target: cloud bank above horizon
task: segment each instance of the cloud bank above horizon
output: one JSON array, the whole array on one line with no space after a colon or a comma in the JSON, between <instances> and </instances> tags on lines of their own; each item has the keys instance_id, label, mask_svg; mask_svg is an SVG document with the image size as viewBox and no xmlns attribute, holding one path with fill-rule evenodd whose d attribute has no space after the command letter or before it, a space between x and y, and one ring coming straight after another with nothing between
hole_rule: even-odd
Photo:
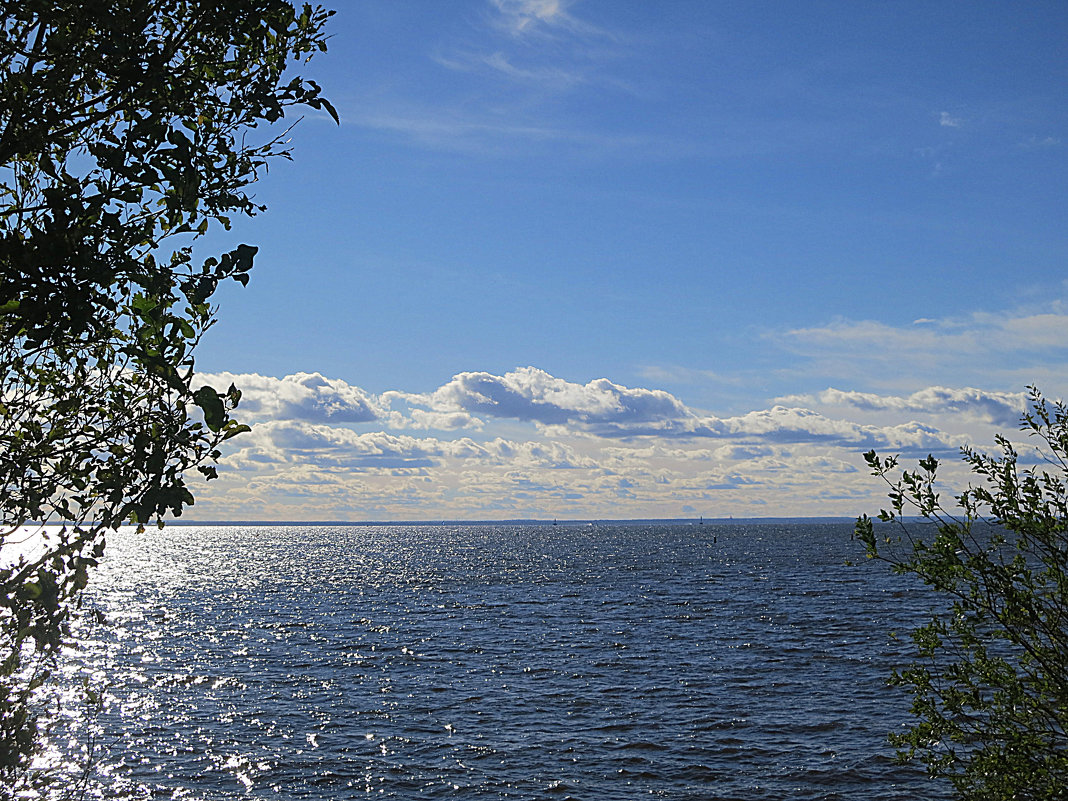
<instances>
[{"instance_id":1,"label":"cloud bank above horizon","mask_svg":"<svg viewBox=\"0 0 1068 801\"><path fill-rule=\"evenodd\" d=\"M988 445L995 430L1009 433L1027 407L1026 393L930 386L902 396L829 388L816 394L780 397L767 407L722 417L689 406L662 388L625 386L604 377L578 384L529 365L503 374L464 371L430 392L391 390L378 393L315 373L299 373L279 378L250 374L200 374L200 379L217 387L234 383L243 391L239 417L253 424L253 431L233 441L222 462L219 479L201 490L195 510L198 519L340 520L677 517L851 515L879 509L884 488L863 469L862 452L872 449L913 458L934 454L948 463L948 476L964 481L964 471L954 465L961 445Z\"/></svg>"}]
</instances>

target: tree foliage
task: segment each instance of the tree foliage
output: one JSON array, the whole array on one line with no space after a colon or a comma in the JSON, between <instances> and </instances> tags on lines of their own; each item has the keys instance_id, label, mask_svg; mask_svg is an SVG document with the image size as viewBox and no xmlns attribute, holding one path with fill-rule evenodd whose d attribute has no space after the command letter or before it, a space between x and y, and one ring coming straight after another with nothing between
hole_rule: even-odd
<instances>
[{"instance_id":1,"label":"tree foliage","mask_svg":"<svg viewBox=\"0 0 1068 801\"><path fill-rule=\"evenodd\" d=\"M1041 461L1026 467L1015 446L1003 435L995 438L1001 454L992 456L966 447L961 453L979 482L957 496L952 511L943 505L936 482L939 463L930 456L894 480L899 460L865 454L872 472L890 483L891 509L878 515L883 522L897 525L896 535L863 516L855 528L870 557L888 561L896 572L915 575L951 601L947 610L913 633L917 662L893 675L892 682L911 691L916 725L891 737L903 759L921 759L932 774L950 778L962 799L1063 799L1068 793L1068 406L1047 402L1036 388L1030 388L1030 410L1022 419L1021 429L1038 440ZM921 526L902 518L907 513L920 515L934 525Z\"/></svg>"},{"instance_id":2,"label":"tree foliage","mask_svg":"<svg viewBox=\"0 0 1068 801\"><path fill-rule=\"evenodd\" d=\"M246 283L256 249L246 245L196 263L192 244L215 224L228 228L232 217L259 212L250 188L272 160L290 156L279 123L293 107L308 106L336 114L315 83L290 74L290 67L325 49L324 24L331 11L273 0L0 0L0 440L0 546L11 546L33 525L53 523L44 550L0 565L0 786L10 786L27 771L36 744L32 694L47 676L47 659L61 644L69 611L104 548L104 533L124 523L159 522L194 503L186 475L194 468L211 480L221 442L248 429L230 418L240 393L195 384L192 351L215 319L211 298L222 280Z\"/></svg>"}]
</instances>

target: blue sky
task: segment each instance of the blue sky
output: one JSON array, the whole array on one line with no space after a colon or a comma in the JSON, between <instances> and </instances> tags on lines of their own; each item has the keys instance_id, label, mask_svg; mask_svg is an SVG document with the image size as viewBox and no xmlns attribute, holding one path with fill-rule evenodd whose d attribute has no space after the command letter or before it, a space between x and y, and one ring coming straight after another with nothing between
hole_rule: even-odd
<instances>
[{"instance_id":1,"label":"blue sky","mask_svg":"<svg viewBox=\"0 0 1068 801\"><path fill-rule=\"evenodd\" d=\"M220 321L201 348L197 367L215 381L234 380L246 391L245 416L258 426L228 454L222 479L203 488L195 511L204 519L390 519L855 514L878 506L883 491L862 469L863 449L953 455L962 442L988 443L993 432L1014 430L1027 383L1066 395L1068 204L1068 17L1060 3L760 3L479 0L446 3L368 1L341 4L331 26L330 51L307 67L340 112L342 126L312 112L293 131L294 162L276 165L256 189L268 212L207 243L217 247L243 241L260 246L251 285L222 293Z\"/></svg>"}]
</instances>

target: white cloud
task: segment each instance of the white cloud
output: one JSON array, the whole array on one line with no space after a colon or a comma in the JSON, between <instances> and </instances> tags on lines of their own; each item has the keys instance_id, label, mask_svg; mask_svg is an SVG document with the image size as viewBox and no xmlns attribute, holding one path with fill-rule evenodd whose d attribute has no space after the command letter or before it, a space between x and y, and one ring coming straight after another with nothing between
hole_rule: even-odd
<instances>
[{"instance_id":1,"label":"white cloud","mask_svg":"<svg viewBox=\"0 0 1068 801\"><path fill-rule=\"evenodd\" d=\"M769 410L754 411L741 416L720 421L723 433L718 436L751 437L767 443L825 443L860 449L889 447L897 450L920 451L936 451L955 450L960 444L933 427L916 422L911 422L885 427L863 425L845 420L829 418L809 409L777 406Z\"/></svg>"},{"instance_id":2,"label":"white cloud","mask_svg":"<svg viewBox=\"0 0 1068 801\"><path fill-rule=\"evenodd\" d=\"M350 384L315 373L299 373L279 379L252 374L202 374L199 378L218 387L232 382L244 391L238 417L256 425L256 448L245 447L241 457L246 463L281 461L297 453L362 469L370 467L427 467L433 459L450 453L447 441L397 436L383 432L359 434L341 426L375 422L384 429L420 429L430 431L483 430L497 420L534 426L548 441L580 437L617 440L647 439L669 441L733 440L754 455L760 447L789 443L826 443L844 447L946 450L960 442L929 425L909 421L888 426L865 425L845 419L829 417L799 404L923 414L953 411L1000 421L1019 418L1023 395L930 387L905 398L831 389L814 396L793 396L776 406L726 418L698 414L665 390L623 386L603 377L581 385L529 366L500 375L483 372L462 372L432 393L420 395L393 390L376 396ZM485 442L478 447L485 458L506 459L508 447L497 437L495 451ZM561 465L575 462L574 456L544 453L540 456Z\"/></svg>"},{"instance_id":3,"label":"white cloud","mask_svg":"<svg viewBox=\"0 0 1068 801\"><path fill-rule=\"evenodd\" d=\"M238 416L243 421L291 419L318 422L352 423L376 421L383 412L379 402L370 394L341 380L326 378L318 373L298 373L280 378L269 377L256 374L204 373L197 374L197 380L220 389L234 383L242 393Z\"/></svg>"},{"instance_id":4,"label":"white cloud","mask_svg":"<svg viewBox=\"0 0 1068 801\"><path fill-rule=\"evenodd\" d=\"M621 386L604 378L581 384L570 382L533 367L524 367L500 376L484 372L463 372L428 396L407 396L408 403L428 405L434 414L478 415L482 419L508 419L536 425L546 437L564 437L580 435L611 439L657 438L667 440L734 439L767 443L829 443L858 448L884 447L941 450L956 448L960 443L934 428L913 422L886 427L879 427L830 418L808 409L779 406L729 418L698 415L670 393L661 390Z\"/></svg>"},{"instance_id":5,"label":"white cloud","mask_svg":"<svg viewBox=\"0 0 1068 801\"><path fill-rule=\"evenodd\" d=\"M604 378L582 383L567 381L531 366L502 374L462 372L430 394L393 390L376 395L315 373L278 378L224 374L208 376L217 385L233 380L247 389L248 411L255 419L252 432L229 441L219 477L198 494L197 515L202 519L413 519L531 517L673 517L688 507L706 515L853 514L883 505L882 487L867 474L859 452L872 448L914 456L932 453L950 456L963 441L989 442L987 425L1019 412L1022 394L970 388L929 387L906 395L833 389L722 418L694 411L673 394L652 388L626 386ZM946 475L959 486L967 479L957 459L948 458ZM1016 326L1024 337L1047 330L1038 319ZM437 435L415 436L394 430L421 427ZM935 421L955 424L944 431Z\"/></svg>"},{"instance_id":6,"label":"white cloud","mask_svg":"<svg viewBox=\"0 0 1068 801\"><path fill-rule=\"evenodd\" d=\"M615 384L607 379L598 379L582 385L560 379L534 367L525 367L500 376L482 372L467 372L458 374L448 383L427 397L426 402L439 411L461 411L490 417L509 418L550 425L571 423L593 428L601 424L639 424L686 418L690 415L685 406L670 394L661 390L634 389Z\"/></svg>"},{"instance_id":7,"label":"white cloud","mask_svg":"<svg viewBox=\"0 0 1068 801\"><path fill-rule=\"evenodd\" d=\"M464 411L441 412L415 408L410 410L406 419L401 413L392 413L391 418L394 427L410 427L420 429L452 430L463 429L481 429L485 426L482 421Z\"/></svg>"},{"instance_id":8,"label":"white cloud","mask_svg":"<svg viewBox=\"0 0 1068 801\"><path fill-rule=\"evenodd\" d=\"M499 438L483 445L483 456L500 464L511 464L524 466L557 469L597 469L599 464L593 459L579 455L573 448L558 442L514 442Z\"/></svg>"},{"instance_id":9,"label":"white cloud","mask_svg":"<svg viewBox=\"0 0 1068 801\"><path fill-rule=\"evenodd\" d=\"M748 445L727 445L717 448L713 453L714 458L726 461L749 461L769 457L775 452L771 447L764 445Z\"/></svg>"},{"instance_id":10,"label":"white cloud","mask_svg":"<svg viewBox=\"0 0 1068 801\"><path fill-rule=\"evenodd\" d=\"M386 470L423 468L435 466L448 449L437 439L420 439L381 432L357 433L350 429L292 420L262 422L253 426L252 432L234 441L236 450L225 459L228 466L249 467L273 463L303 464L353 470Z\"/></svg>"},{"instance_id":11,"label":"white cloud","mask_svg":"<svg viewBox=\"0 0 1068 801\"><path fill-rule=\"evenodd\" d=\"M445 440L431 437L423 438L379 432L357 433L350 429L292 420L280 420L255 424L252 432L237 439L224 464L230 468L257 470L280 464L301 464L358 471L377 470L421 469L441 466L451 460L548 469L595 469L599 466L593 459L583 456L564 443L549 441L512 441L499 437L482 443L468 438Z\"/></svg>"}]
</instances>

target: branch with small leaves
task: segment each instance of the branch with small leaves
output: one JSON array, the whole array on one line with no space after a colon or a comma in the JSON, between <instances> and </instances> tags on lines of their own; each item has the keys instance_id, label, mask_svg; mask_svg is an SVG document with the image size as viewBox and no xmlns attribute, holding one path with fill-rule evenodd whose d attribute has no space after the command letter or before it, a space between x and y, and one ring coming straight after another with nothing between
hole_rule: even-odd
<instances>
[{"instance_id":1,"label":"branch with small leaves","mask_svg":"<svg viewBox=\"0 0 1068 801\"><path fill-rule=\"evenodd\" d=\"M248 190L272 161L289 157L287 115L304 106L339 117L315 83L289 72L326 48L326 9L282 0L119 0L0 0L0 342L0 546L21 538L29 525L42 537L43 553L0 567L0 785L30 796L41 791L29 769L36 744L33 698L48 670L36 668L55 654L68 631L71 610L104 550L105 534L123 524L158 525L195 503L190 478L215 479L223 442L249 430L232 416L241 396L236 386L223 391L196 383L193 353L216 316L210 299L224 280L247 284L257 248L242 244L225 254L193 262L193 244L214 227L229 229L232 217L261 212Z\"/></svg>"},{"instance_id":2,"label":"branch with small leaves","mask_svg":"<svg viewBox=\"0 0 1068 801\"><path fill-rule=\"evenodd\" d=\"M864 456L874 475L889 483L890 510L880 512L878 524L866 516L859 518L854 529L869 558L884 561L897 573L916 576L947 599L947 608L913 633L917 662L892 675L891 683L911 691L916 725L891 737L903 759L922 760L932 775L950 778L962 799L1062 799L1068 787L1068 508L1065 491L1068 468L1068 408L1060 402L1049 403L1035 387L1030 387L1030 409L1022 418L1021 429L1037 440L1044 468L1022 467L1017 447L1004 436L995 438L1001 455L989 455L970 448L961 449L963 458L979 481L959 494L954 514L943 507L936 489L938 461L930 457L920 462L918 471L904 471L894 479L899 460L870 452ZM907 513L927 523L919 526Z\"/></svg>"}]
</instances>

